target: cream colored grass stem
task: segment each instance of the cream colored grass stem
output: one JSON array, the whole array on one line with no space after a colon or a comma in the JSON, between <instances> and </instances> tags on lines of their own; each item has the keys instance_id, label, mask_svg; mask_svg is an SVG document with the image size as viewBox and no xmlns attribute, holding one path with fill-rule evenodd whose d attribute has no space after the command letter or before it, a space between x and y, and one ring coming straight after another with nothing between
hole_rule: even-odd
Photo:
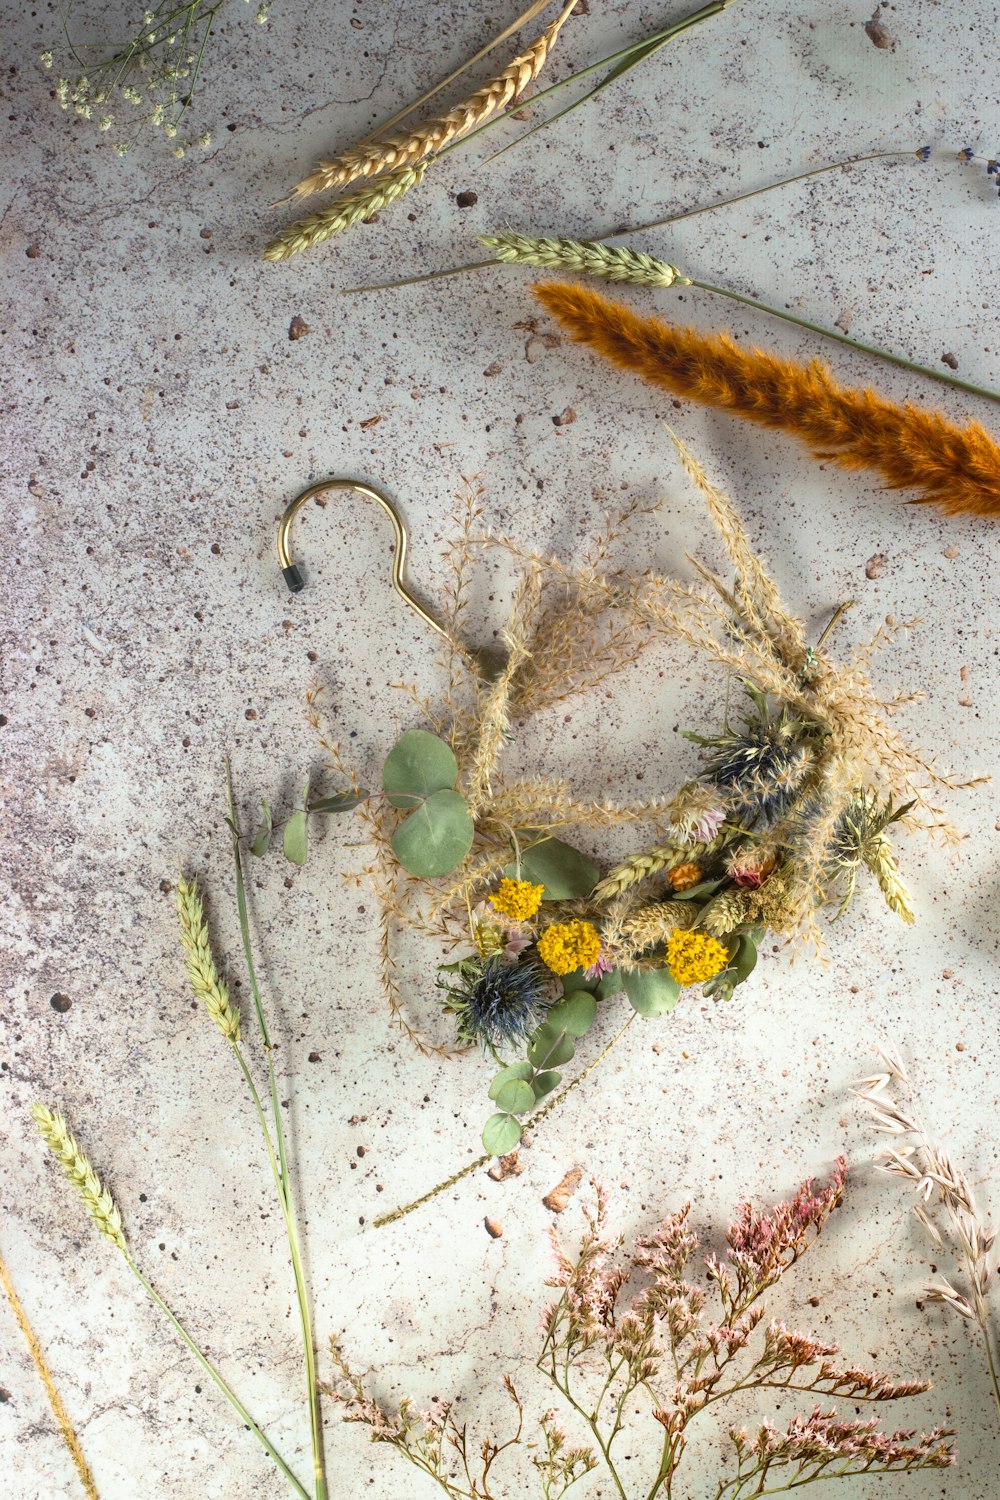
<instances>
[{"instance_id":1,"label":"cream colored grass stem","mask_svg":"<svg viewBox=\"0 0 1000 1500\"><path fill-rule=\"evenodd\" d=\"M100 1500L95 1481L39 1343L13 1285L9 1270L0 1254L0 1283L27 1344L30 1355L47 1396L64 1442L71 1456L88 1500Z\"/></svg>"}]
</instances>

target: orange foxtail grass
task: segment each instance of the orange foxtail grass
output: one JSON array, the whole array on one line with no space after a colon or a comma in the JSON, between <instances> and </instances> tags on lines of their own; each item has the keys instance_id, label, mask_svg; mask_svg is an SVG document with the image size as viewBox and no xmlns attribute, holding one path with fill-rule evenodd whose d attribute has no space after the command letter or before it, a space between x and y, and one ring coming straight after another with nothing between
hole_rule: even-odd
<instances>
[{"instance_id":1,"label":"orange foxtail grass","mask_svg":"<svg viewBox=\"0 0 1000 1500\"><path fill-rule=\"evenodd\" d=\"M960 429L938 412L892 403L871 391L839 387L827 366L817 358L806 364L755 349L743 350L724 334L709 335L653 317L641 317L620 303L576 283L537 284L534 295L576 341L586 343L620 368L630 370L672 394L729 411L761 425L787 430L808 445L814 456L850 469L869 469L880 473L889 489L915 488L915 503L935 503L950 514L1000 515L1000 448L977 422Z\"/></svg>"}]
</instances>

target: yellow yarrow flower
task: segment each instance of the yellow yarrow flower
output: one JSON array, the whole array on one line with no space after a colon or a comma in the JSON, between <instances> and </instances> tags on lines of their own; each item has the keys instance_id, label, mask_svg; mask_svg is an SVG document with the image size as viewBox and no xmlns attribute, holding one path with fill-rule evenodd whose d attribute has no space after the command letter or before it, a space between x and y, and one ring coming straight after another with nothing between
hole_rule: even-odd
<instances>
[{"instance_id":1,"label":"yellow yarrow flower","mask_svg":"<svg viewBox=\"0 0 1000 1500\"><path fill-rule=\"evenodd\" d=\"M727 949L714 937L704 932L675 929L667 943L666 952L667 967L673 978L682 986L690 986L708 981L724 969L728 961Z\"/></svg>"},{"instance_id":2,"label":"yellow yarrow flower","mask_svg":"<svg viewBox=\"0 0 1000 1500\"><path fill-rule=\"evenodd\" d=\"M538 940L537 947L539 955L550 971L563 976L580 968L587 968L596 963L600 955L601 942L599 933L591 923L579 919L567 923L557 924L548 927Z\"/></svg>"},{"instance_id":3,"label":"yellow yarrow flower","mask_svg":"<svg viewBox=\"0 0 1000 1500\"><path fill-rule=\"evenodd\" d=\"M541 904L544 888L543 884L534 884L526 881L503 878L498 889L489 899L491 904L498 913L514 921L526 921L537 913Z\"/></svg>"}]
</instances>

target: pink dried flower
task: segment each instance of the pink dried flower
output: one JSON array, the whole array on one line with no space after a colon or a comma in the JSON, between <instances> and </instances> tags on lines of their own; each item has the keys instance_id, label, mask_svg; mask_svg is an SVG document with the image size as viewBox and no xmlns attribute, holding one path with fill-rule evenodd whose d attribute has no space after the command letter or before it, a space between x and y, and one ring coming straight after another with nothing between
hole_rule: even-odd
<instances>
[{"instance_id":1,"label":"pink dried flower","mask_svg":"<svg viewBox=\"0 0 1000 1500\"><path fill-rule=\"evenodd\" d=\"M808 1179L801 1185L792 1201L779 1203L770 1213L754 1215L752 1203L746 1201L739 1206L737 1218L728 1229L729 1260L737 1275L739 1297L753 1296L774 1283L814 1240L828 1217L841 1201L847 1168L845 1158L839 1157L828 1187L814 1193L812 1179Z\"/></svg>"},{"instance_id":2,"label":"pink dried flower","mask_svg":"<svg viewBox=\"0 0 1000 1500\"><path fill-rule=\"evenodd\" d=\"M737 885L746 889L759 889L774 871L776 864L776 857L773 851L763 847L750 845L739 848L728 861L727 872Z\"/></svg>"},{"instance_id":3,"label":"pink dried flower","mask_svg":"<svg viewBox=\"0 0 1000 1500\"><path fill-rule=\"evenodd\" d=\"M718 790L696 781L683 786L673 800L669 809L669 836L682 846L687 846L693 843L708 843L713 840L725 821L727 808L720 798Z\"/></svg>"},{"instance_id":4,"label":"pink dried flower","mask_svg":"<svg viewBox=\"0 0 1000 1500\"><path fill-rule=\"evenodd\" d=\"M615 966L614 962L602 950L595 962L584 970L584 977L590 981L600 979L613 970Z\"/></svg>"},{"instance_id":5,"label":"pink dried flower","mask_svg":"<svg viewBox=\"0 0 1000 1500\"><path fill-rule=\"evenodd\" d=\"M533 940L531 933L521 928L509 928L506 933L505 945L503 950L504 956L510 959L516 958L530 946Z\"/></svg>"}]
</instances>

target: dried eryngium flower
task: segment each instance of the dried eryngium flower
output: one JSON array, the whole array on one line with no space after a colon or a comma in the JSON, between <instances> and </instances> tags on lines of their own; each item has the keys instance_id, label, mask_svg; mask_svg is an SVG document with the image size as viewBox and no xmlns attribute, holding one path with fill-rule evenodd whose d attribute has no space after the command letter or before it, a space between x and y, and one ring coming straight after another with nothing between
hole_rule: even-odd
<instances>
[{"instance_id":1,"label":"dried eryngium flower","mask_svg":"<svg viewBox=\"0 0 1000 1500\"><path fill-rule=\"evenodd\" d=\"M550 1231L557 1265L549 1283L557 1293L542 1314L542 1347L536 1365L590 1430L597 1449L570 1447L551 1410L540 1417L545 1453L532 1456L546 1497L562 1496L572 1481L604 1462L617 1495L627 1498L626 1484L642 1451L637 1434L629 1433L629 1470L614 1450L637 1399L645 1400L659 1427L649 1442L650 1473L634 1492L651 1500L670 1497L685 1454L688 1422L702 1409L740 1391L803 1393L821 1401L882 1402L911 1397L928 1389L926 1381L901 1380L838 1362L838 1347L766 1317L760 1298L809 1248L842 1198L846 1166L840 1159L827 1186L816 1189L808 1179L790 1201L762 1214L744 1202L729 1230L727 1258L708 1256L705 1265L722 1307L718 1322L709 1318L705 1291L687 1273L698 1246L687 1205L637 1240L629 1256L618 1258L621 1239L610 1230L607 1197L598 1186L596 1208L585 1208L586 1231L575 1259ZM950 1429L883 1431L877 1418L859 1421L817 1404L808 1414L793 1416L783 1430L765 1419L754 1432L731 1428L736 1471L720 1478L705 1500L748 1500L751 1495L780 1493L825 1477L949 1467L954 1460ZM413 1465L432 1476L452 1500L501 1499L491 1468L501 1451L522 1441L523 1410L509 1377L505 1383L517 1410L517 1431L506 1442L484 1441L482 1474L472 1473L465 1423L454 1420L451 1403L437 1401L425 1412L406 1399L395 1416L384 1411L334 1350L343 1383L333 1396L344 1403L346 1419L367 1426L373 1441L389 1444Z\"/></svg>"},{"instance_id":2,"label":"dried eryngium flower","mask_svg":"<svg viewBox=\"0 0 1000 1500\"><path fill-rule=\"evenodd\" d=\"M884 1070L863 1080L853 1092L867 1105L875 1131L895 1138L878 1164L880 1172L907 1180L918 1197L913 1213L938 1250L950 1249L957 1255L966 1284L960 1290L943 1276L925 1286L926 1299L944 1305L979 1328L998 1416L1000 1420L1000 1367L992 1318L995 1302L991 1304L1000 1276L1000 1257L992 1253L998 1232L979 1210L970 1181L909 1109L899 1104L889 1089L910 1088L909 1078L899 1054L890 1047L876 1047Z\"/></svg>"}]
</instances>

